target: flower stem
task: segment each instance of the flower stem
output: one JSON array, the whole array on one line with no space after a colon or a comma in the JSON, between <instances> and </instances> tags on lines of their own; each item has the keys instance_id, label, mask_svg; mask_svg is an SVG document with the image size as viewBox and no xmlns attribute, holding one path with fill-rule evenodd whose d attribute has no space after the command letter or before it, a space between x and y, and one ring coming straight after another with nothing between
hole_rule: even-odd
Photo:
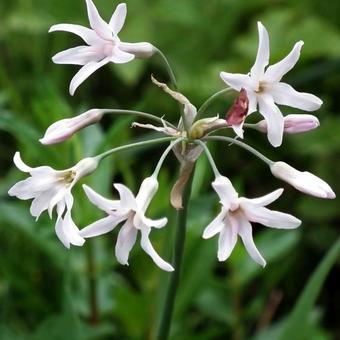
<instances>
[{"instance_id":1,"label":"flower stem","mask_svg":"<svg viewBox=\"0 0 340 340\"><path fill-rule=\"evenodd\" d=\"M218 170L215 162L208 148L205 143L200 140L196 140L195 143L201 146L204 150L214 173L215 177L217 177L221 176L221 175Z\"/></svg>"},{"instance_id":2,"label":"flower stem","mask_svg":"<svg viewBox=\"0 0 340 340\"><path fill-rule=\"evenodd\" d=\"M179 284L181 272L181 267L184 249L186 233L187 221L188 206L190 198L193 177L192 174L183 193L183 209L178 210L177 217L177 228L175 238L173 266L176 270L171 273L170 281L168 285L167 291L163 308L159 327L158 332L156 339L159 340L167 340L169 335L177 290Z\"/></svg>"},{"instance_id":3,"label":"flower stem","mask_svg":"<svg viewBox=\"0 0 340 340\"><path fill-rule=\"evenodd\" d=\"M232 88L228 87L215 93L211 96L202 104L197 113L197 115L196 120L202 114L203 114L210 104L217 98L224 94L229 92L233 90Z\"/></svg>"},{"instance_id":4,"label":"flower stem","mask_svg":"<svg viewBox=\"0 0 340 340\"><path fill-rule=\"evenodd\" d=\"M161 50L157 49L156 48L157 52L163 61L165 65L170 79L172 84L176 91L177 89L178 91L177 81L176 79L173 71L168 60L165 55Z\"/></svg>"},{"instance_id":5,"label":"flower stem","mask_svg":"<svg viewBox=\"0 0 340 340\"><path fill-rule=\"evenodd\" d=\"M274 163L274 162L252 147L247 144L236 139L224 136L209 136L204 138L204 140L209 141L224 141L232 143L230 144L235 144L255 155L263 161L270 166Z\"/></svg>"}]
</instances>

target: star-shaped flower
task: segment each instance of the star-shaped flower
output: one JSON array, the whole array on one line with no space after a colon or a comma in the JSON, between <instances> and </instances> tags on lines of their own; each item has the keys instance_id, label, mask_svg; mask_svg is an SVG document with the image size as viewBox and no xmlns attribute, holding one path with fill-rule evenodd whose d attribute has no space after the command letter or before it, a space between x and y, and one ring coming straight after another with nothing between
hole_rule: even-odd
<instances>
[{"instance_id":1,"label":"star-shaped flower","mask_svg":"<svg viewBox=\"0 0 340 340\"><path fill-rule=\"evenodd\" d=\"M49 32L60 31L66 31L78 35L85 41L86 45L75 47L61 52L55 55L52 59L56 64L71 64L83 66L73 78L70 84L69 92L73 95L78 86L84 81L93 73L101 67L110 62L119 64L128 62L132 60L136 57L141 58L147 58L154 54L156 50L151 44L146 42L136 43L126 43L121 41L118 36L124 24L127 12L127 8L125 3L119 4L113 14L109 23L105 22L100 15L92 0L86 0L89 21L92 29L83 26L72 24L58 24L51 27Z\"/></svg>"},{"instance_id":2,"label":"star-shaped flower","mask_svg":"<svg viewBox=\"0 0 340 340\"><path fill-rule=\"evenodd\" d=\"M256 60L249 74L236 74L221 72L220 75L223 81L232 88L238 91L245 89L249 100L249 106L248 115L256 111L258 105L259 111L267 122L268 130L268 139L271 144L276 147L281 145L284 127L283 115L276 104L288 106L308 111L313 111L319 109L323 102L317 97L311 94L298 92L290 85L281 81L282 77L294 67L299 58L301 49L303 45L302 41L297 42L290 53L283 59L275 64L270 66L266 69L269 62L269 39L268 32L262 24L258 21L259 41L259 45ZM235 126L235 132L239 131L243 124L243 121L239 126Z\"/></svg>"},{"instance_id":3,"label":"star-shaped flower","mask_svg":"<svg viewBox=\"0 0 340 340\"><path fill-rule=\"evenodd\" d=\"M220 198L220 202L222 205L221 213L204 229L203 238L210 238L219 233L218 250L218 257L219 261L225 261L230 255L236 244L238 235L240 236L247 251L253 260L264 267L266 262L259 252L254 243L253 239L251 222L259 223L268 227L276 228L291 229L298 227L302 222L290 214L270 210L265 207L280 197L284 189L279 189L265 196L253 199L239 197L228 178L221 176L216 178L212 185Z\"/></svg>"},{"instance_id":4,"label":"star-shaped flower","mask_svg":"<svg viewBox=\"0 0 340 340\"><path fill-rule=\"evenodd\" d=\"M15 196L23 200L33 199L30 209L30 214L38 219L42 212L47 210L51 218L54 207L56 207L57 213L57 219L55 227L56 234L65 247L69 248L71 244L79 246L83 245L85 240L79 235L79 230L73 221L71 215L71 211L73 204L73 197L71 191L73 187L79 179L93 172L97 168L98 161L93 158L86 158L82 160L73 167L68 169L59 171L47 166L42 166L34 168L28 167L22 160L18 151L14 157L14 162L18 169L26 173L30 173L31 177L17 183L7 192L11 196Z\"/></svg>"},{"instance_id":5,"label":"star-shaped flower","mask_svg":"<svg viewBox=\"0 0 340 340\"><path fill-rule=\"evenodd\" d=\"M113 184L120 196L120 200L109 200L103 197L87 186L83 186L86 194L91 202L99 208L106 212L108 216L91 224L80 231L80 235L85 238L101 235L110 232L120 223L125 221L119 232L116 244L115 250L116 258L120 264L127 265L130 252L136 241L138 230L141 234L141 245L144 251L150 256L157 266L166 271L174 271L173 267L159 256L153 247L150 241L149 236L152 227L159 229L165 226L167 222L166 218L155 220L145 217L145 213L150 203L158 188L158 183L156 178L152 177L148 177L142 183L139 191L135 198L134 194L127 187L121 184Z\"/></svg>"}]
</instances>

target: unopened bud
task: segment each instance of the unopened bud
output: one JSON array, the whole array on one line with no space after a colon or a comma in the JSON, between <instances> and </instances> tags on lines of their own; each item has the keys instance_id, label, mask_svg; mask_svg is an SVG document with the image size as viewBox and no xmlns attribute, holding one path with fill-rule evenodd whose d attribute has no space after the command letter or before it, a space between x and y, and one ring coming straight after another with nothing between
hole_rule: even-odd
<instances>
[{"instance_id":1,"label":"unopened bud","mask_svg":"<svg viewBox=\"0 0 340 340\"><path fill-rule=\"evenodd\" d=\"M40 139L40 142L45 145L47 145L59 143L68 139L74 134L80 130L84 128L101 120L103 114L110 110L100 109L93 109L84 113L72 118L64 119L58 121L52 124L46 131L44 137Z\"/></svg>"},{"instance_id":2,"label":"unopened bud","mask_svg":"<svg viewBox=\"0 0 340 340\"><path fill-rule=\"evenodd\" d=\"M226 122L224 119L220 119L217 117L212 117L214 118L209 118L201 119L195 122L190 129L189 134L189 138L194 139L199 139L211 132L223 128L227 126Z\"/></svg>"},{"instance_id":3,"label":"unopened bud","mask_svg":"<svg viewBox=\"0 0 340 340\"><path fill-rule=\"evenodd\" d=\"M316 128L320 125L318 118L312 115L306 114L291 114L284 117L284 133L293 134L301 133L306 132L312 130ZM262 120L253 126L256 130L266 133L267 131L267 124L266 120Z\"/></svg>"},{"instance_id":4,"label":"unopened bud","mask_svg":"<svg viewBox=\"0 0 340 340\"><path fill-rule=\"evenodd\" d=\"M147 42L133 43L131 43L121 42L120 46L122 50L129 53L134 54L136 58L144 59L149 58L154 54L157 50L153 45Z\"/></svg>"}]
</instances>

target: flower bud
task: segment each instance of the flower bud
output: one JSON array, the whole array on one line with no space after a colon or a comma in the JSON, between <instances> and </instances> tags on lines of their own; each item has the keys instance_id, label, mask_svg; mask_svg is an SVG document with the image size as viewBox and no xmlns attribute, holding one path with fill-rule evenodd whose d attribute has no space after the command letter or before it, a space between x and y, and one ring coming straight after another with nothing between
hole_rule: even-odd
<instances>
[{"instance_id":1,"label":"flower bud","mask_svg":"<svg viewBox=\"0 0 340 340\"><path fill-rule=\"evenodd\" d=\"M189 138L196 139L202 138L202 137L211 132L223 128L227 126L226 122L224 119L220 119L217 117L212 117L214 118L209 118L201 119L195 122L192 126L189 131Z\"/></svg>"},{"instance_id":2,"label":"flower bud","mask_svg":"<svg viewBox=\"0 0 340 340\"><path fill-rule=\"evenodd\" d=\"M72 118L64 119L60 120L52 124L46 131L44 137L40 139L40 142L45 145L47 145L59 143L68 139L74 134L80 130L84 128L101 120L104 113L108 111L108 110L93 109Z\"/></svg>"},{"instance_id":3,"label":"flower bud","mask_svg":"<svg viewBox=\"0 0 340 340\"><path fill-rule=\"evenodd\" d=\"M332 189L326 182L309 172L301 172L284 162L280 161L272 164L270 168L273 175L278 178L290 184L295 188L300 191L313 196L322 198L327 199L334 199L336 196Z\"/></svg>"},{"instance_id":4,"label":"flower bud","mask_svg":"<svg viewBox=\"0 0 340 340\"><path fill-rule=\"evenodd\" d=\"M239 125L243 123L248 112L249 104L249 100L247 96L247 93L245 89L242 89L239 95L235 100L232 106L229 110L226 115L226 120L228 125L230 126Z\"/></svg>"},{"instance_id":5,"label":"flower bud","mask_svg":"<svg viewBox=\"0 0 340 340\"><path fill-rule=\"evenodd\" d=\"M122 50L128 53L134 54L136 58L145 59L151 57L157 50L153 45L147 42L133 43L120 42L120 46Z\"/></svg>"},{"instance_id":6,"label":"flower bud","mask_svg":"<svg viewBox=\"0 0 340 340\"><path fill-rule=\"evenodd\" d=\"M284 133L293 134L305 132L317 128L320 124L318 118L312 115L306 114L291 114L284 117ZM254 128L262 132L267 133L267 124L266 120L263 120L258 123L254 125Z\"/></svg>"}]
</instances>

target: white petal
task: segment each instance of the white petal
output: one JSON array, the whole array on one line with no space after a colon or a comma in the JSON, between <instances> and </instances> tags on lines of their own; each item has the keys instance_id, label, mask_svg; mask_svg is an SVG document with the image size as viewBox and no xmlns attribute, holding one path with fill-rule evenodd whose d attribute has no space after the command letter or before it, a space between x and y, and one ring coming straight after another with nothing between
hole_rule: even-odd
<instances>
[{"instance_id":1,"label":"white petal","mask_svg":"<svg viewBox=\"0 0 340 340\"><path fill-rule=\"evenodd\" d=\"M113 210L117 210L120 206L119 201L117 200L110 200L105 198L86 185L83 185L83 188L88 198L91 202L92 203L100 209L108 213L108 214Z\"/></svg>"},{"instance_id":2,"label":"white petal","mask_svg":"<svg viewBox=\"0 0 340 340\"><path fill-rule=\"evenodd\" d=\"M272 97L266 94L261 94L263 95L258 96L259 110L262 115L265 119L267 123L268 134L267 134L269 142L275 147L281 146L283 137L284 123L284 119L282 114L279 109L275 104Z\"/></svg>"},{"instance_id":3,"label":"white petal","mask_svg":"<svg viewBox=\"0 0 340 340\"><path fill-rule=\"evenodd\" d=\"M239 91L243 88L247 88L245 89L251 88L251 81L249 75L222 72L220 74L221 79L229 86L236 90L237 91Z\"/></svg>"},{"instance_id":4,"label":"white petal","mask_svg":"<svg viewBox=\"0 0 340 340\"><path fill-rule=\"evenodd\" d=\"M270 204L279 198L282 194L284 190L285 189L280 188L264 196L252 199L246 198L240 198L240 202L250 203L257 206L266 206Z\"/></svg>"},{"instance_id":5,"label":"white petal","mask_svg":"<svg viewBox=\"0 0 340 340\"><path fill-rule=\"evenodd\" d=\"M20 181L10 188L8 192L9 196L15 196L22 200L30 199L39 195L43 191L47 190L55 184L56 180L50 176L48 176L45 178L39 178L35 177L30 177L22 181Z\"/></svg>"},{"instance_id":6,"label":"white petal","mask_svg":"<svg viewBox=\"0 0 340 340\"><path fill-rule=\"evenodd\" d=\"M122 50L118 47L116 45L113 50L112 56L110 56L110 61L111 61L118 64L125 63L132 61L135 57L133 54L126 52Z\"/></svg>"},{"instance_id":7,"label":"white petal","mask_svg":"<svg viewBox=\"0 0 340 340\"><path fill-rule=\"evenodd\" d=\"M95 48L91 46L78 46L58 53L52 58L53 62L57 64L65 64L80 65L84 65L90 62L97 62L103 59L104 55L98 52L98 48Z\"/></svg>"},{"instance_id":8,"label":"white petal","mask_svg":"<svg viewBox=\"0 0 340 340\"><path fill-rule=\"evenodd\" d=\"M33 168L30 167L23 162L20 155L20 152L16 152L13 159L14 163L15 164L17 168L23 172L28 172L32 171Z\"/></svg>"},{"instance_id":9,"label":"white petal","mask_svg":"<svg viewBox=\"0 0 340 340\"><path fill-rule=\"evenodd\" d=\"M124 24L126 18L127 12L127 7L125 3L120 3L116 8L116 9L113 14L109 23L109 25L111 28L114 34L118 34L121 30Z\"/></svg>"},{"instance_id":10,"label":"white petal","mask_svg":"<svg viewBox=\"0 0 340 340\"><path fill-rule=\"evenodd\" d=\"M301 221L293 216L292 215L276 211L273 211L263 207L252 206L251 204L243 204L242 208L246 216L249 221L259 223L268 227L283 229L290 229L297 228L301 223Z\"/></svg>"},{"instance_id":11,"label":"white petal","mask_svg":"<svg viewBox=\"0 0 340 340\"><path fill-rule=\"evenodd\" d=\"M53 209L58 203L62 201L64 202L68 191L64 186L60 186L57 190L55 194L51 199L49 203L48 210L48 212L51 219L52 217L52 213Z\"/></svg>"},{"instance_id":12,"label":"white petal","mask_svg":"<svg viewBox=\"0 0 340 340\"><path fill-rule=\"evenodd\" d=\"M97 9L92 1L93 0L86 0L88 15L89 20L91 28L97 33L97 35L106 40L112 40L112 32L109 25L103 20L99 14Z\"/></svg>"},{"instance_id":13,"label":"white petal","mask_svg":"<svg viewBox=\"0 0 340 340\"><path fill-rule=\"evenodd\" d=\"M118 217L112 216L108 216L106 217L101 219L97 221L96 221L82 229L79 234L83 237L88 238L97 236L105 234L113 230L123 219Z\"/></svg>"},{"instance_id":14,"label":"white petal","mask_svg":"<svg viewBox=\"0 0 340 340\"><path fill-rule=\"evenodd\" d=\"M303 41L298 41L294 46L291 52L283 59L279 62L268 67L265 73L264 80L270 83L272 83L279 82L283 76L293 68L297 62L300 56L300 52L303 45Z\"/></svg>"},{"instance_id":15,"label":"white petal","mask_svg":"<svg viewBox=\"0 0 340 340\"><path fill-rule=\"evenodd\" d=\"M224 227L224 223L223 222L226 217L227 211L222 207L221 211L217 216L205 229L203 233L203 238L206 239L210 238L217 234L217 233L221 232L222 228Z\"/></svg>"},{"instance_id":16,"label":"white petal","mask_svg":"<svg viewBox=\"0 0 340 340\"><path fill-rule=\"evenodd\" d=\"M158 189L158 182L156 178L152 176L144 179L141 185L137 195L136 198L137 205L140 210L140 211L145 212L151 201Z\"/></svg>"},{"instance_id":17,"label":"white petal","mask_svg":"<svg viewBox=\"0 0 340 340\"><path fill-rule=\"evenodd\" d=\"M120 263L124 265L128 265L128 262L129 254L132 248L136 241L137 233L138 232L133 226L131 218L129 218L122 227L118 235L118 236L115 248L115 254L118 261Z\"/></svg>"},{"instance_id":18,"label":"white petal","mask_svg":"<svg viewBox=\"0 0 340 340\"><path fill-rule=\"evenodd\" d=\"M228 259L237 242L237 231L235 227L230 223L229 222L227 217L224 224L224 226L221 231L220 234L218 242L218 260L220 261L224 261Z\"/></svg>"},{"instance_id":19,"label":"white petal","mask_svg":"<svg viewBox=\"0 0 340 340\"><path fill-rule=\"evenodd\" d=\"M77 246L82 246L85 242L84 238L79 235L79 230L72 219L70 211L67 211L64 218L63 219L63 226L64 234L68 240L70 244Z\"/></svg>"},{"instance_id":20,"label":"white petal","mask_svg":"<svg viewBox=\"0 0 340 340\"><path fill-rule=\"evenodd\" d=\"M274 101L278 104L292 107L308 111L314 111L320 108L323 102L319 98L312 94L300 92L296 91L293 87L288 84L284 83L277 83L270 87L268 91L273 97Z\"/></svg>"},{"instance_id":21,"label":"white petal","mask_svg":"<svg viewBox=\"0 0 340 340\"><path fill-rule=\"evenodd\" d=\"M162 269L169 272L174 270L174 268L168 263L161 258L157 253L153 247L149 239L149 237L150 229L144 229L142 230L141 231L141 245L143 249L152 259L157 266Z\"/></svg>"},{"instance_id":22,"label":"white petal","mask_svg":"<svg viewBox=\"0 0 340 340\"><path fill-rule=\"evenodd\" d=\"M216 177L216 178L212 184L212 185L214 189L217 193L220 199L221 204L224 206L227 211L229 210L231 206L233 206L237 204L238 195L232 184L228 178L224 176L218 176L220 177Z\"/></svg>"},{"instance_id":23,"label":"white petal","mask_svg":"<svg viewBox=\"0 0 340 340\"><path fill-rule=\"evenodd\" d=\"M73 33L79 36L89 45L93 45L99 42L100 40L95 31L83 26L71 24L56 24L58 25L54 25L49 29L49 33L51 32L60 31L64 31L68 32Z\"/></svg>"},{"instance_id":24,"label":"white petal","mask_svg":"<svg viewBox=\"0 0 340 340\"><path fill-rule=\"evenodd\" d=\"M259 252L254 243L252 233L252 229L251 225L247 219L244 216L240 216L237 221L238 223L238 232L241 238L248 253L254 261L261 265L261 266L265 268L266 262Z\"/></svg>"},{"instance_id":25,"label":"white petal","mask_svg":"<svg viewBox=\"0 0 340 340\"><path fill-rule=\"evenodd\" d=\"M43 192L33 200L30 209L30 214L38 219L42 212L48 209L49 204L51 199L52 199L56 192L53 188L50 190L46 190L48 191Z\"/></svg>"},{"instance_id":26,"label":"white petal","mask_svg":"<svg viewBox=\"0 0 340 340\"><path fill-rule=\"evenodd\" d=\"M241 124L237 125L232 125L232 128L237 136L242 139L244 138L244 129L243 131L244 120Z\"/></svg>"},{"instance_id":27,"label":"white petal","mask_svg":"<svg viewBox=\"0 0 340 340\"><path fill-rule=\"evenodd\" d=\"M156 220L145 217L143 213L141 212L136 212L133 221L134 226L138 229L142 229L146 227L151 228L153 227L158 229L162 228L166 225L168 221L167 218L163 218L159 219Z\"/></svg>"},{"instance_id":28,"label":"white petal","mask_svg":"<svg viewBox=\"0 0 340 340\"><path fill-rule=\"evenodd\" d=\"M56 234L59 239L63 244L65 247L69 249L70 247L70 243L66 235L65 235L63 223L63 219L60 217L58 217L55 226L55 230Z\"/></svg>"},{"instance_id":29,"label":"white petal","mask_svg":"<svg viewBox=\"0 0 340 340\"><path fill-rule=\"evenodd\" d=\"M248 104L248 111L247 116L249 116L249 115L257 110L257 97L255 93L251 91L246 91L249 103Z\"/></svg>"},{"instance_id":30,"label":"white petal","mask_svg":"<svg viewBox=\"0 0 340 340\"><path fill-rule=\"evenodd\" d=\"M130 190L129 188L122 184L114 184L114 186L117 190L119 192L120 198L120 206L122 209L131 210L136 210L137 208L136 200L133 194Z\"/></svg>"},{"instance_id":31,"label":"white petal","mask_svg":"<svg viewBox=\"0 0 340 340\"><path fill-rule=\"evenodd\" d=\"M71 81L69 89L70 94L73 96L76 90L81 84L83 82L92 74L101 67L108 63L109 63L110 59L109 58L105 58L99 62L91 62L83 66L76 74Z\"/></svg>"},{"instance_id":32,"label":"white petal","mask_svg":"<svg viewBox=\"0 0 340 340\"><path fill-rule=\"evenodd\" d=\"M259 44L255 63L251 69L251 72L250 72L252 79L256 82L260 81L260 78L263 76L265 67L268 65L269 61L269 38L268 33L266 29L262 24L261 22L258 22Z\"/></svg>"}]
</instances>

